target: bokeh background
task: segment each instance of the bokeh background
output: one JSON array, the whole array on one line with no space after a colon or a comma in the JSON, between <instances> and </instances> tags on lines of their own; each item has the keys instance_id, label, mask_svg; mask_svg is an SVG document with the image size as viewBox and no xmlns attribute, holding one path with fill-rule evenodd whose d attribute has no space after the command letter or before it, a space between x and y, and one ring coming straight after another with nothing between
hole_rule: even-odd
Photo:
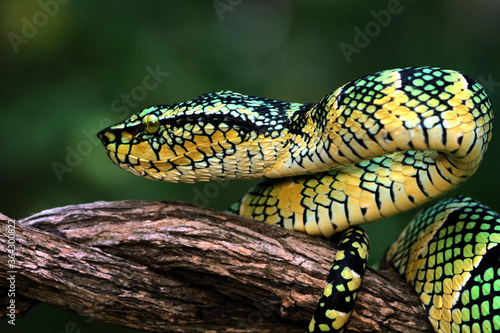
<instances>
[{"instance_id":1,"label":"bokeh background","mask_svg":"<svg viewBox=\"0 0 500 333\"><path fill-rule=\"evenodd\" d=\"M151 105L172 103L193 98L205 92L227 89L247 94L297 102L315 102L341 85L366 74L389 68L425 65L433 65L460 70L484 84L494 106L500 105L500 69L498 64L500 47L500 3L494 0L442 1L301 1L216 0L203 2L185 1L89 1L49 0L33 1L1 0L0 6L0 74L2 85L0 92L1 191L0 212L17 220L47 208L104 200L144 199L151 200L183 200L222 210L254 184L248 180L191 185L152 182L124 172L111 163L95 137L97 131ZM103 324L45 305L34 308L13 327L0 319L0 332L67 332L68 326L75 332L136 332L131 330ZM472 196L500 212L498 167L500 146L495 132L488 153L476 176L451 193ZM413 211L367 226L373 249L371 262L375 263L415 212Z\"/></svg>"}]
</instances>

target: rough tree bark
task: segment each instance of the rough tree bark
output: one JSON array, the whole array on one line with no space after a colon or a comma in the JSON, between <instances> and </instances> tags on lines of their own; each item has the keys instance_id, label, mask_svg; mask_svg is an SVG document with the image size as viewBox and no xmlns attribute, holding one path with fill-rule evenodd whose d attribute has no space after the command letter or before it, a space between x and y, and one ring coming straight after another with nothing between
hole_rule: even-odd
<instances>
[{"instance_id":1,"label":"rough tree bark","mask_svg":"<svg viewBox=\"0 0 500 333\"><path fill-rule=\"evenodd\" d=\"M258 223L248 219L178 202L121 201L76 205L46 210L15 223L15 263L16 310L19 317L36 303L42 302L105 322L152 332L196 332L205 331L248 332L302 332L307 325L321 293L334 253L330 245L324 240ZM379 272L369 269L364 278L349 330L363 332L423 332L431 330L416 294L393 272ZM7 263L8 225L13 220L0 214L0 281L0 292L6 296L8 271L12 270ZM1 297L1 316L6 316L5 297Z\"/></svg>"}]
</instances>

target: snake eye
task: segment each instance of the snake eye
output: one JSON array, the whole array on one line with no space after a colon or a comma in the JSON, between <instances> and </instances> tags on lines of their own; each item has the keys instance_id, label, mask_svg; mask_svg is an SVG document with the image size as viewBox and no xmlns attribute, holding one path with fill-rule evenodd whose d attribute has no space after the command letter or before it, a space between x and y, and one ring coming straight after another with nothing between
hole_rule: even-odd
<instances>
[{"instance_id":1,"label":"snake eye","mask_svg":"<svg viewBox=\"0 0 500 333\"><path fill-rule=\"evenodd\" d=\"M159 130L160 124L159 120L157 116L153 114L149 114L144 117L142 121L142 124L144 128L147 133L152 134L156 133Z\"/></svg>"}]
</instances>

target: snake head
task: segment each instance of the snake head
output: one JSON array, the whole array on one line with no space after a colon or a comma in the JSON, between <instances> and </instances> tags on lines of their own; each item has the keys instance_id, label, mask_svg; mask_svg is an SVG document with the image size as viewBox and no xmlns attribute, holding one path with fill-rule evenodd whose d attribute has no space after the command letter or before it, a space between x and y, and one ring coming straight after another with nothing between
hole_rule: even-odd
<instances>
[{"instance_id":1,"label":"snake head","mask_svg":"<svg viewBox=\"0 0 500 333\"><path fill-rule=\"evenodd\" d=\"M121 168L136 175L156 180L175 182L188 182L243 178L263 178L265 168L273 164L280 156L284 142L281 137L288 121L287 113L282 111L292 109L295 104L248 96L228 91L204 94L195 99L171 105L163 105L150 107L113 126L106 128L97 134L103 144L110 159Z\"/></svg>"}]
</instances>

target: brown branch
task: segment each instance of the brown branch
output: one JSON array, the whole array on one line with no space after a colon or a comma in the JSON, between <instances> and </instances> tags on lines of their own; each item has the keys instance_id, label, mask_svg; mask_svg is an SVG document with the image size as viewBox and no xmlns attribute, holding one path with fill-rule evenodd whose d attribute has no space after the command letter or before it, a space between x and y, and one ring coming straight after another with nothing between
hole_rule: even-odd
<instances>
[{"instance_id":1,"label":"brown branch","mask_svg":"<svg viewBox=\"0 0 500 333\"><path fill-rule=\"evenodd\" d=\"M123 201L119 202L100 202L56 208L44 211L17 222L15 228L16 250L15 285L18 314L22 314L30 305L39 301L105 322L153 332L179 331L183 332L214 331L241 332L303 332L310 318L320 294L335 251L326 241L252 221L248 219L178 202ZM429 331L430 327L417 296L395 273L368 270L363 280L362 286L350 325L350 330L364 332L416 332ZM0 214L0 259L6 258L8 237L8 218ZM0 288L8 289L7 272L11 270L5 259L0 261Z\"/></svg>"}]
</instances>

